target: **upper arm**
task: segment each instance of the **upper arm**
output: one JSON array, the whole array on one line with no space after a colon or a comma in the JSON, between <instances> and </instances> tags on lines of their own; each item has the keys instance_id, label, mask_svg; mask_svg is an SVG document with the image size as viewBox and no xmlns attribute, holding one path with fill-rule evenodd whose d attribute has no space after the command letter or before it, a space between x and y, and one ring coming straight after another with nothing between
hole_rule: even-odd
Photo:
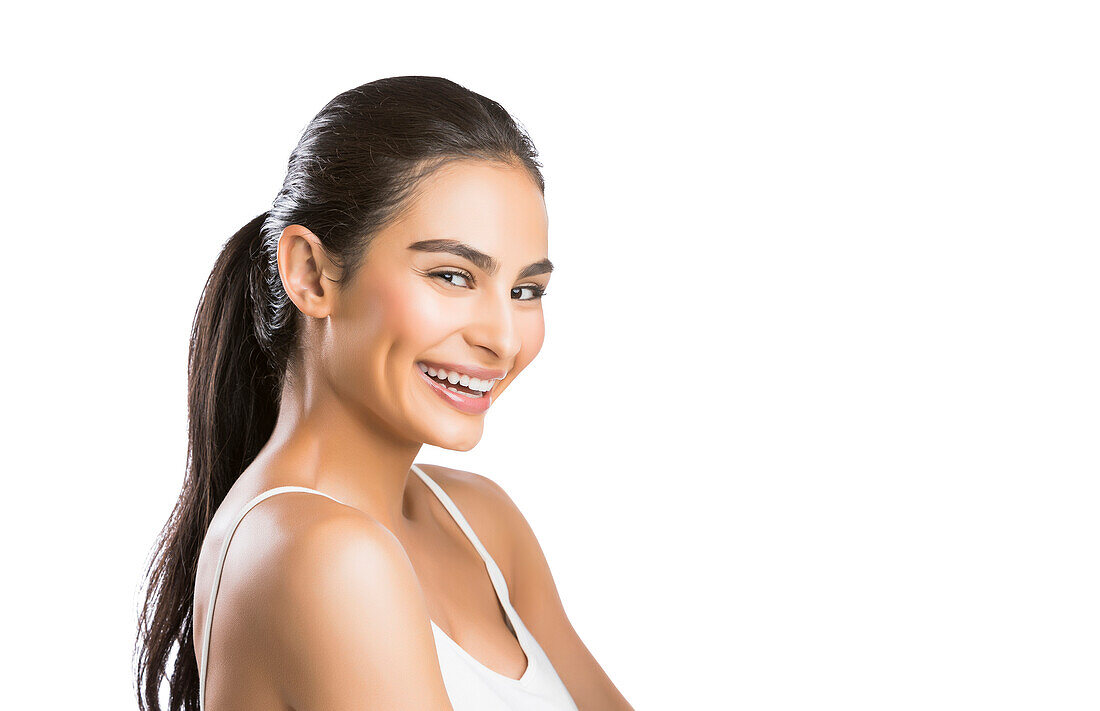
<instances>
[{"instance_id":1,"label":"upper arm","mask_svg":"<svg viewBox=\"0 0 1100 711\"><path fill-rule=\"evenodd\" d=\"M267 569L270 604L266 612L273 642L270 651L272 672L288 705L299 711L452 711L440 671L429 614L413 568L401 544L383 526L359 514L348 513L311 524L276 554Z\"/></svg>"},{"instance_id":2,"label":"upper arm","mask_svg":"<svg viewBox=\"0 0 1100 711\"><path fill-rule=\"evenodd\" d=\"M481 478L503 519L509 541L511 570L510 595L513 605L528 628L538 640L581 711L593 709L632 711L631 707L587 648L568 619L544 552L527 520L513 501L500 486L485 477Z\"/></svg>"}]
</instances>

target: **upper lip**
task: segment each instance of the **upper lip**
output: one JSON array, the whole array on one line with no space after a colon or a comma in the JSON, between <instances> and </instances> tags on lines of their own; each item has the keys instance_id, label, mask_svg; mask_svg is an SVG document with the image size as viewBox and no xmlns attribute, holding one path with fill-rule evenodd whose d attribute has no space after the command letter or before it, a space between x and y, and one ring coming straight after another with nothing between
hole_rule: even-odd
<instances>
[{"instance_id":1,"label":"upper lip","mask_svg":"<svg viewBox=\"0 0 1100 711\"><path fill-rule=\"evenodd\" d=\"M484 380L497 379L501 379L505 376L507 371L498 369L489 369L476 366L424 360L419 360L418 363L422 363L437 370L443 369L449 372L457 372L461 373Z\"/></svg>"}]
</instances>

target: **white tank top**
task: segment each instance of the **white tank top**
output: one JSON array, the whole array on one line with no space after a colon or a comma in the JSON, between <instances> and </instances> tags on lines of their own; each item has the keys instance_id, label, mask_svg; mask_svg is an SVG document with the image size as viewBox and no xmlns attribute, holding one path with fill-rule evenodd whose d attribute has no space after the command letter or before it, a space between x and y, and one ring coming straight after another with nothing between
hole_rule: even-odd
<instances>
[{"instance_id":1,"label":"white tank top","mask_svg":"<svg viewBox=\"0 0 1100 711\"><path fill-rule=\"evenodd\" d=\"M433 492L466 535L482 558L501 605L506 613L528 662L525 671L517 680L489 669L474 658L431 621L442 677L454 711L578 711L577 707L544 651L526 627L511 604L506 581L498 566L481 543L470 525L451 499L441 487L414 463L412 468ZM224 562L233 534L247 512L262 500L283 492L306 492L321 495L341 503L333 497L313 489L296 486L283 486L264 491L248 502L238 514L221 548L206 614L199 672L200 711L204 711L205 683L214 608Z\"/></svg>"}]
</instances>

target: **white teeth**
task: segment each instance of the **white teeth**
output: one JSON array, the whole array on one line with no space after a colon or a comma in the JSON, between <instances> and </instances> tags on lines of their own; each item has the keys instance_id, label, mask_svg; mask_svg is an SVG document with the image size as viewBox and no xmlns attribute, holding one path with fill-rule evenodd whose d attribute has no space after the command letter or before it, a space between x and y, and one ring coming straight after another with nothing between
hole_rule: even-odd
<instances>
[{"instance_id":1,"label":"white teeth","mask_svg":"<svg viewBox=\"0 0 1100 711\"><path fill-rule=\"evenodd\" d=\"M449 372L443 369L437 369L422 363L418 363L419 368L431 377L446 381L452 384L460 384L474 390L485 392L491 389L498 379L490 379L484 380L461 373L455 372ZM455 390L453 387L448 389Z\"/></svg>"}]
</instances>

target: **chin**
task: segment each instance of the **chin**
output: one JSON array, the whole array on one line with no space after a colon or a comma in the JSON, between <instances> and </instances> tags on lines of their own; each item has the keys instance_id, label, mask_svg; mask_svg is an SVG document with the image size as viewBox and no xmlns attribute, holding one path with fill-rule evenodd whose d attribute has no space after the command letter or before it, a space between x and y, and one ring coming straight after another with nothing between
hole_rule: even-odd
<instances>
[{"instance_id":1,"label":"chin","mask_svg":"<svg viewBox=\"0 0 1100 711\"><path fill-rule=\"evenodd\" d=\"M483 422L474 422L471 417L469 421L463 424L448 422L439 422L429 428L430 433L424 441L425 444L449 450L465 452L473 449L481 441L483 434Z\"/></svg>"},{"instance_id":2,"label":"chin","mask_svg":"<svg viewBox=\"0 0 1100 711\"><path fill-rule=\"evenodd\" d=\"M436 439L425 443L439 448L462 452L470 451L480 442L481 436L478 432L478 436L473 438L468 437L464 438L442 439Z\"/></svg>"}]
</instances>

